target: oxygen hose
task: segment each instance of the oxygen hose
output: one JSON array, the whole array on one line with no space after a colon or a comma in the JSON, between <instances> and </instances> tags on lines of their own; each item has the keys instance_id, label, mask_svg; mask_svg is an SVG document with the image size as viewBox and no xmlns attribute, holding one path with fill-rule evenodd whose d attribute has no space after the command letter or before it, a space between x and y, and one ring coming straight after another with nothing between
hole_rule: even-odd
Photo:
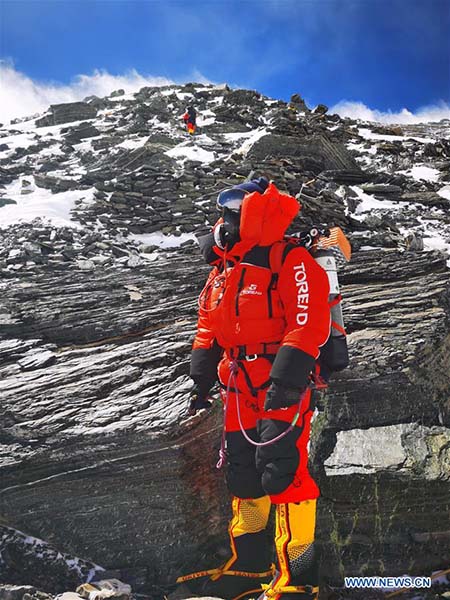
<instances>
[{"instance_id":1,"label":"oxygen hose","mask_svg":"<svg viewBox=\"0 0 450 600\"><path fill-rule=\"evenodd\" d=\"M288 427L278 435L272 439L264 442L258 442L249 437L243 426L241 417L239 401L239 395L236 376L239 368L237 361L233 360L230 363L230 373L227 384L224 411L224 420L222 432L221 446L219 452L219 460L216 465L216 469L220 469L224 466L226 458L226 419L228 408L231 388L232 384L235 391L237 412L240 429L245 439L254 446L259 447L269 446L283 438L293 430L299 418L302 403L308 388L300 395L297 411Z\"/></svg>"}]
</instances>

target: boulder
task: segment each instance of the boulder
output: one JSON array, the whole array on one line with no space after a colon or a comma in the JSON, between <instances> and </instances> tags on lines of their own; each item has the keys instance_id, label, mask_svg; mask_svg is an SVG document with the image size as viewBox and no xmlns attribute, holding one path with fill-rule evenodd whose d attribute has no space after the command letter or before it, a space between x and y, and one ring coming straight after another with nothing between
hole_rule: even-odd
<instances>
[{"instance_id":1,"label":"boulder","mask_svg":"<svg viewBox=\"0 0 450 600\"><path fill-rule=\"evenodd\" d=\"M122 89L119 89L114 91L108 96L111 98L119 97L124 95L125 93L126 92Z\"/></svg>"},{"instance_id":2,"label":"boulder","mask_svg":"<svg viewBox=\"0 0 450 600\"><path fill-rule=\"evenodd\" d=\"M319 115L324 115L328 112L328 108L327 106L323 104L318 104L320 105L317 105L313 112L314 114Z\"/></svg>"},{"instance_id":3,"label":"boulder","mask_svg":"<svg viewBox=\"0 0 450 600\"><path fill-rule=\"evenodd\" d=\"M256 161L269 157L279 157L288 156L304 166L304 169L312 172L318 174L322 171L326 171L336 169L342 170L343 169L356 171L360 170L350 153L346 150L344 146L333 143L326 136L310 137L306 136L300 140L294 137L283 136L275 134L269 134L260 138L251 148L248 154L249 158Z\"/></svg>"},{"instance_id":4,"label":"boulder","mask_svg":"<svg viewBox=\"0 0 450 600\"><path fill-rule=\"evenodd\" d=\"M2 568L0 572L0 598L4 599L9 597L13 600L25 600L24 593L32 594L33 600L47 600L48 596L31 589L24 590L25 584L52 594L64 591L91 580L104 569L95 564L72 555L62 553L53 546L44 541L8 527L0 526L0 545L2 561ZM6 589L2 588L1 583L9 584Z\"/></svg>"},{"instance_id":5,"label":"boulder","mask_svg":"<svg viewBox=\"0 0 450 600\"><path fill-rule=\"evenodd\" d=\"M299 111L306 112L310 111L306 104L304 99L297 93L296 93L291 96L289 105L293 108Z\"/></svg>"},{"instance_id":6,"label":"boulder","mask_svg":"<svg viewBox=\"0 0 450 600\"><path fill-rule=\"evenodd\" d=\"M43 127L88 119L92 119L96 117L97 113L97 109L93 104L85 102L71 102L73 103L68 103L53 105L50 106L48 114L41 118L36 120L36 127Z\"/></svg>"},{"instance_id":7,"label":"boulder","mask_svg":"<svg viewBox=\"0 0 450 600\"><path fill-rule=\"evenodd\" d=\"M4 206L17 204L18 203L14 200L6 197L0 197L0 208Z\"/></svg>"}]
</instances>

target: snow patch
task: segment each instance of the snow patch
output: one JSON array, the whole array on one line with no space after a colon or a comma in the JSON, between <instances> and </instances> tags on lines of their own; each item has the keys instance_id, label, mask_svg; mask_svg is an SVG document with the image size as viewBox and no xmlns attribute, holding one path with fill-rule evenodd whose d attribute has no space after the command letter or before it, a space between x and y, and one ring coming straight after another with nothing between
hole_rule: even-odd
<instances>
[{"instance_id":1,"label":"snow patch","mask_svg":"<svg viewBox=\"0 0 450 600\"><path fill-rule=\"evenodd\" d=\"M416 165L407 171L401 171L404 173L412 177L417 181L423 180L433 182L437 182L440 176L440 173L438 169L425 166L421 165Z\"/></svg>"},{"instance_id":2,"label":"snow patch","mask_svg":"<svg viewBox=\"0 0 450 600\"><path fill-rule=\"evenodd\" d=\"M450 200L450 185L447 185L437 191L437 194L449 200Z\"/></svg>"},{"instance_id":3,"label":"snow patch","mask_svg":"<svg viewBox=\"0 0 450 600\"><path fill-rule=\"evenodd\" d=\"M432 138L422 137L396 135L380 134L375 133L371 130L367 128L359 128L358 132L360 136L366 139L378 140L389 141L402 141L413 140L424 143L433 143L436 141Z\"/></svg>"},{"instance_id":4,"label":"snow patch","mask_svg":"<svg viewBox=\"0 0 450 600\"><path fill-rule=\"evenodd\" d=\"M216 119L216 115L215 114L211 109L209 109L202 111L197 117L197 123L199 127L205 127L215 123Z\"/></svg>"},{"instance_id":5,"label":"snow patch","mask_svg":"<svg viewBox=\"0 0 450 600\"><path fill-rule=\"evenodd\" d=\"M418 219L423 226L425 233L423 234L424 250L427 251L438 250L445 253L449 257L446 263L450 269L450 240L447 236L447 239L444 238L445 232L443 232L440 221L418 216Z\"/></svg>"},{"instance_id":6,"label":"snow patch","mask_svg":"<svg viewBox=\"0 0 450 600\"><path fill-rule=\"evenodd\" d=\"M358 219L358 215L362 215L373 210L377 210L398 209L399 203L394 201L386 200L381 201L376 199L372 196L366 193L360 188L357 186L350 186L352 190L356 193L361 201L358 205L355 211L355 218Z\"/></svg>"},{"instance_id":7,"label":"snow patch","mask_svg":"<svg viewBox=\"0 0 450 600\"><path fill-rule=\"evenodd\" d=\"M24 133L7 136L0 139L0 144L7 144L9 147L9 151L15 150L20 147L27 148L34 144L36 144L39 140L34 139L35 132L31 133ZM1 152L8 152L5 150Z\"/></svg>"},{"instance_id":8,"label":"snow patch","mask_svg":"<svg viewBox=\"0 0 450 600\"><path fill-rule=\"evenodd\" d=\"M267 128L259 129L255 131L249 133L253 134L235 151L239 154L246 156L252 147L257 141L263 137L268 134Z\"/></svg>"},{"instance_id":9,"label":"snow patch","mask_svg":"<svg viewBox=\"0 0 450 600\"><path fill-rule=\"evenodd\" d=\"M165 235L160 232L156 232L148 234L131 234L127 237L141 244L158 246L161 248L171 248L178 247L187 241L192 240L196 241L197 239L194 234L183 233L179 236L169 235Z\"/></svg>"},{"instance_id":10,"label":"snow patch","mask_svg":"<svg viewBox=\"0 0 450 600\"><path fill-rule=\"evenodd\" d=\"M122 148L131 150L135 150L135 149L144 147L144 146L148 139L148 136L147 138L143 138L136 140L126 140L116 146L118 148Z\"/></svg>"},{"instance_id":11,"label":"snow patch","mask_svg":"<svg viewBox=\"0 0 450 600\"><path fill-rule=\"evenodd\" d=\"M227 133L223 134L224 139L228 141L234 141L244 139L248 139L255 135L253 134L256 133L252 130L253 131L243 132L239 132Z\"/></svg>"},{"instance_id":12,"label":"snow patch","mask_svg":"<svg viewBox=\"0 0 450 600\"><path fill-rule=\"evenodd\" d=\"M188 160L199 161L205 164L207 164L215 160L216 157L214 152L208 151L196 145L192 146L189 141L187 146L185 141L174 148L170 150L165 152L167 156L178 159Z\"/></svg>"},{"instance_id":13,"label":"snow patch","mask_svg":"<svg viewBox=\"0 0 450 600\"><path fill-rule=\"evenodd\" d=\"M191 100L194 98L192 93L175 92L178 99L182 101Z\"/></svg>"},{"instance_id":14,"label":"snow patch","mask_svg":"<svg viewBox=\"0 0 450 600\"><path fill-rule=\"evenodd\" d=\"M35 186L34 179L33 176L22 178L5 187L5 197L15 200L17 204L6 205L0 209L0 228L4 228L19 222L30 222L37 218L47 220L56 226L68 226L74 228L82 228L79 224L71 219L71 211L75 206L75 201L83 199L87 201L93 200L94 189L84 190L73 190L54 194L49 190ZM33 192L24 195L20 192L24 189L22 184L23 179L30 181Z\"/></svg>"},{"instance_id":15,"label":"snow patch","mask_svg":"<svg viewBox=\"0 0 450 600\"><path fill-rule=\"evenodd\" d=\"M373 155L377 153L377 149L376 145L372 145L370 148L366 148L364 143L349 142L346 147L350 150L356 151L361 153L372 154L374 154Z\"/></svg>"}]
</instances>

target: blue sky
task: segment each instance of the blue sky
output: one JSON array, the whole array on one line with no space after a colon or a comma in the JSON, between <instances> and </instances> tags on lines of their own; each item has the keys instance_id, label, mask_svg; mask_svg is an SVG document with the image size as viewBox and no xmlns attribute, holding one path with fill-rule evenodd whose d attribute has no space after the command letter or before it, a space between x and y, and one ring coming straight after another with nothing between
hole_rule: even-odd
<instances>
[{"instance_id":1,"label":"blue sky","mask_svg":"<svg viewBox=\"0 0 450 600\"><path fill-rule=\"evenodd\" d=\"M183 0L0 0L0 57L33 81L70 85L74 77L103 69L113 75L121 75L132 69L145 76L160 76L182 82L203 77L211 81L255 89L275 98L289 99L291 93L298 92L312 105L322 102L330 106L345 100L358 101L374 109L396 111L405 107L412 111L441 101L450 102L450 0Z\"/></svg>"}]
</instances>

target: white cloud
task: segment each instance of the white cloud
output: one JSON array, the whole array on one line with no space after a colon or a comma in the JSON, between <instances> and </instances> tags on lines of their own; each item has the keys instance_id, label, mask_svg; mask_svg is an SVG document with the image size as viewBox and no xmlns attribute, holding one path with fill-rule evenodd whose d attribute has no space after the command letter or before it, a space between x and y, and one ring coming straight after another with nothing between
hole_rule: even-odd
<instances>
[{"instance_id":1,"label":"white cloud","mask_svg":"<svg viewBox=\"0 0 450 600\"><path fill-rule=\"evenodd\" d=\"M12 61L0 60L0 122L7 123L13 118L29 116L46 111L51 104L79 101L89 95L106 96L116 89L124 89L125 93L135 92L145 86L161 86L192 81L205 84L213 83L195 69L190 76L176 82L163 77L142 75L133 69L122 75L113 75L103 70L96 70L90 75L81 74L76 76L71 83L66 85L56 82L35 81L25 74L16 70ZM351 101L341 101L330 109L330 113L337 113L344 117L386 123L411 124L430 121L438 121L444 118L450 118L450 104L442 101L434 105L421 108L413 113L406 109L396 112L389 111L384 112L369 108L361 102Z\"/></svg>"},{"instance_id":2,"label":"white cloud","mask_svg":"<svg viewBox=\"0 0 450 600\"><path fill-rule=\"evenodd\" d=\"M87 96L94 95L101 97L109 95L113 90L124 89L126 93L135 92L145 86L161 86L176 83L163 77L143 76L133 69L122 75L112 75L105 71L95 70L92 75L77 75L69 85L52 82L44 82L36 81L16 70L12 62L0 60L0 122L6 123L13 118L28 116L46 111L51 104L79 101ZM198 72L194 72L195 79L185 78L185 81L197 81L203 83L211 83Z\"/></svg>"},{"instance_id":3,"label":"white cloud","mask_svg":"<svg viewBox=\"0 0 450 600\"><path fill-rule=\"evenodd\" d=\"M414 114L405 108L398 112L387 111L385 112L374 109L371 109L361 102L349 101L342 101L330 108L330 113L337 113L342 117L348 117L354 119L360 119L366 121L374 121L387 124L413 124L434 121L439 121L442 119L450 119L450 105L442 100L436 104L419 108Z\"/></svg>"}]
</instances>

